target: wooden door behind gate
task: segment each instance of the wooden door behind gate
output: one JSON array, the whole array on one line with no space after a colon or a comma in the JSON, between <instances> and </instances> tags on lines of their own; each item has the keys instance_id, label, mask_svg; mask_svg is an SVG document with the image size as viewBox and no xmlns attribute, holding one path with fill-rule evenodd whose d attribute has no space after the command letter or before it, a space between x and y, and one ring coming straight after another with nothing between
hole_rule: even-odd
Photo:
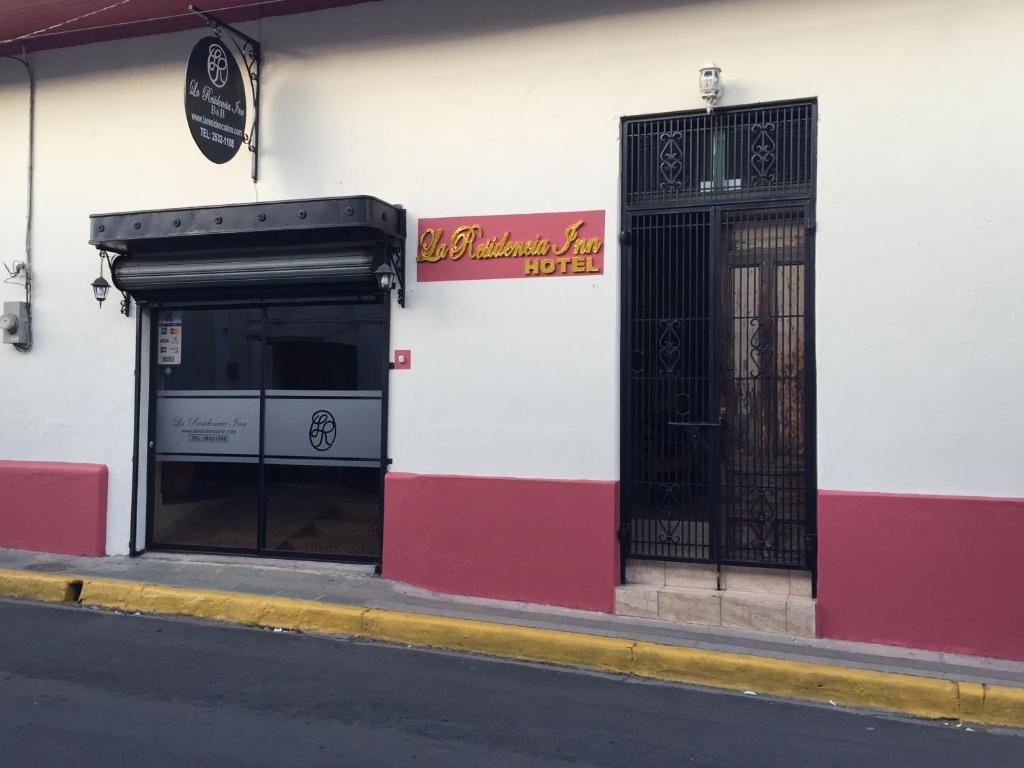
<instances>
[{"instance_id":1,"label":"wooden door behind gate","mask_svg":"<svg viewBox=\"0 0 1024 768\"><path fill-rule=\"evenodd\" d=\"M803 206L725 212L721 215L719 259L719 396L721 423L721 445L719 455L719 484L722 531L719 559L732 562L798 566L806 565L806 368L807 218Z\"/></svg>"}]
</instances>

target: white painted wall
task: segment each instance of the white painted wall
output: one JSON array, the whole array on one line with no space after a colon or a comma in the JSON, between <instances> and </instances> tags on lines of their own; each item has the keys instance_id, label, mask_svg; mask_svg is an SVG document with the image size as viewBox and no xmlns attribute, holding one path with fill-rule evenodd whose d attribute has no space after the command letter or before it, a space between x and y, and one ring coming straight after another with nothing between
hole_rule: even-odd
<instances>
[{"instance_id":1,"label":"white painted wall","mask_svg":"<svg viewBox=\"0 0 1024 768\"><path fill-rule=\"evenodd\" d=\"M726 105L811 96L820 97L817 274L819 487L837 489L1024 496L1019 457L1024 420L1014 392L1024 370L1024 341L1014 330L1024 269L1019 253L1024 227L1016 192L1024 171L1019 135L1024 119L1023 5L1012 0L692 0L579 0L482 3L477 0L387 0L378 3L248 24L265 47L261 182L252 185L244 152L225 167L208 163L191 143L181 104L184 66L195 32L46 52L34 57L38 73L35 351L26 356L0 348L0 377L6 394L0 416L0 458L99 461L111 467L108 551L126 551L130 495L134 324L117 315L116 302L98 312L88 290L98 262L86 241L88 213L330 195L373 194L408 207L413 236L418 217L606 208L607 274L594 278L411 284L407 309L393 312L392 346L412 348L414 368L392 375L391 441L396 471L604 479L618 474L618 117L697 106L695 68L713 57L724 69ZM0 253L8 260L21 250L26 93L19 65L0 60ZM2 298L17 299L17 289L2 285Z\"/></svg>"}]
</instances>

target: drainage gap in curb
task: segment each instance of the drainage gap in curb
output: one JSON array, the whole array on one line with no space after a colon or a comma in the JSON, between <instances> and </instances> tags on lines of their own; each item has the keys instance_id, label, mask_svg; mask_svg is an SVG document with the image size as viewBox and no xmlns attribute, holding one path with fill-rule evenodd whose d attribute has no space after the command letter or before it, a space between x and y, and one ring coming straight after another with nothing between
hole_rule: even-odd
<instances>
[{"instance_id":1,"label":"drainage gap in curb","mask_svg":"<svg viewBox=\"0 0 1024 768\"><path fill-rule=\"evenodd\" d=\"M64 597L64 602L69 602L78 603L83 589L83 580L73 580L68 583Z\"/></svg>"}]
</instances>

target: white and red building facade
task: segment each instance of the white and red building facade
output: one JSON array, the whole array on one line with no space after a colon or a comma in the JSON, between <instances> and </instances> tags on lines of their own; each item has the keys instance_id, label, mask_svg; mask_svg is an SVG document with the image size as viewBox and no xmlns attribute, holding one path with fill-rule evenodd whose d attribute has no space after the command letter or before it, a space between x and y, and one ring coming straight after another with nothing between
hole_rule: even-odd
<instances>
[{"instance_id":1,"label":"white and red building facade","mask_svg":"<svg viewBox=\"0 0 1024 768\"><path fill-rule=\"evenodd\" d=\"M664 593L690 598L686 580L716 574L703 600L727 600L729 573L810 585L776 594L810 601L815 635L1024 660L1022 435L1024 415L1014 396L1024 345L1015 329L1024 223L1013 191L1024 167L1017 134L1024 112L1018 33L1024 9L1009 0L958 3L771 0L480 3L469 0L285 3L222 14L261 45L258 180L246 149L217 164L198 150L182 108L186 60L207 30L178 5L141 0L30 35L97 9L84 2L17 6L0 24L0 54L29 59L32 88L22 62L0 58L0 249L6 262L24 259L31 282L31 349L0 348L0 546L102 556L166 548L379 562L383 576L444 592L612 612L623 580L648 580L650 604L630 612L656 617ZM709 114L697 88L697 70L712 59L722 68L723 94ZM91 294L99 248L109 254L115 289L100 312ZM380 291L378 266L396 267L402 291ZM130 318L117 313L117 287L128 286ZM23 271L1 300L24 301Z\"/></svg>"}]
</instances>

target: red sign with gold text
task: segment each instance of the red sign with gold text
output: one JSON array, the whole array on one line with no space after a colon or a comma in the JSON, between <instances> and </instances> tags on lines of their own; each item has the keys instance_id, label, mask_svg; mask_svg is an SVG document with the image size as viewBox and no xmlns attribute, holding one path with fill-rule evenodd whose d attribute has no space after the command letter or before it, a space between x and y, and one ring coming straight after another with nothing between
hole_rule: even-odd
<instances>
[{"instance_id":1,"label":"red sign with gold text","mask_svg":"<svg viewBox=\"0 0 1024 768\"><path fill-rule=\"evenodd\" d=\"M596 275L603 273L605 212L601 210L513 215L473 216L420 219L418 231L417 277L419 282L481 279Z\"/></svg>"}]
</instances>

